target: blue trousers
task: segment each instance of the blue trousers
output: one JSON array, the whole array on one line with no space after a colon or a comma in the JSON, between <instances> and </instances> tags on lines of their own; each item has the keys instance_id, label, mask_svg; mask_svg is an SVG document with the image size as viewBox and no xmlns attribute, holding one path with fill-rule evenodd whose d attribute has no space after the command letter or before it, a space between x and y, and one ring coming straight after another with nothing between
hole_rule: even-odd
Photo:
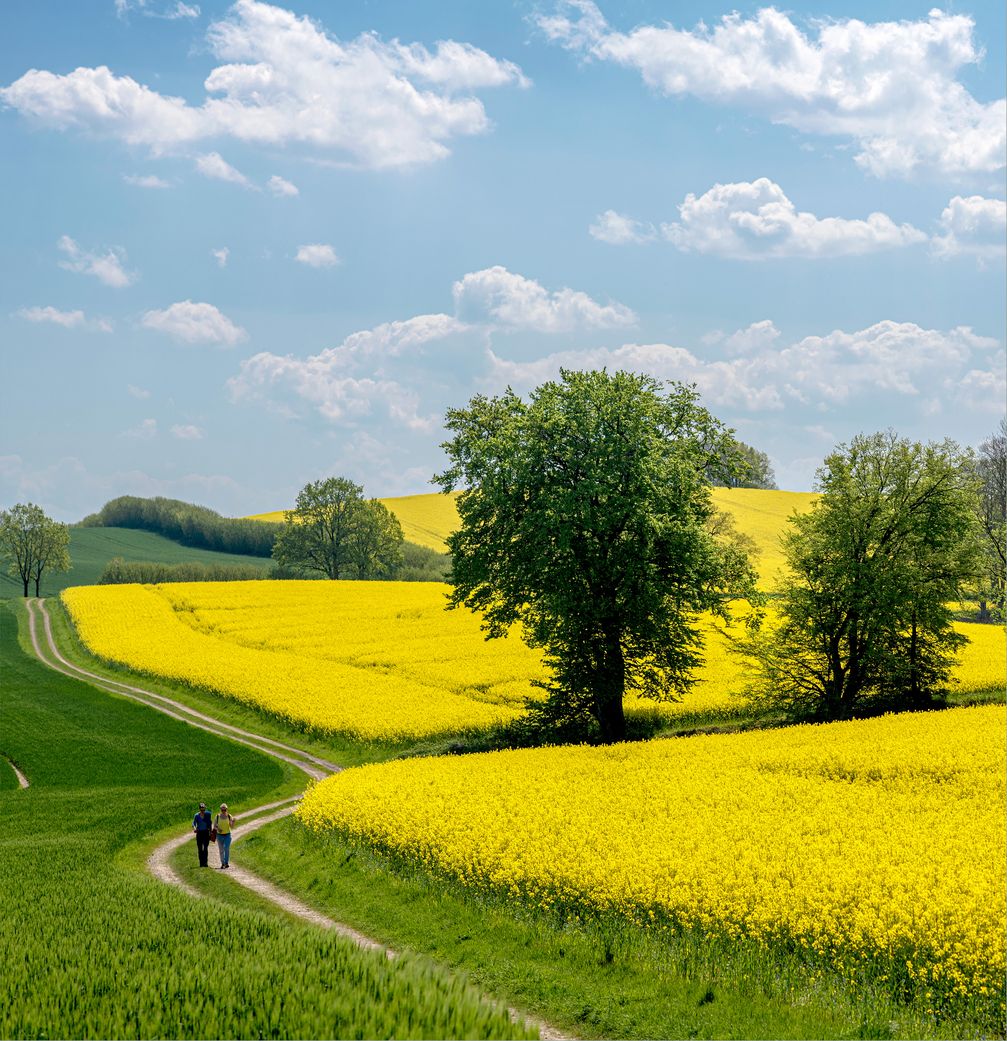
<instances>
[{"instance_id":1,"label":"blue trousers","mask_svg":"<svg viewBox=\"0 0 1007 1041\"><path fill-rule=\"evenodd\" d=\"M221 864L223 866L229 865L229 852L232 835L228 833L226 834L219 834L217 838L218 848Z\"/></svg>"}]
</instances>

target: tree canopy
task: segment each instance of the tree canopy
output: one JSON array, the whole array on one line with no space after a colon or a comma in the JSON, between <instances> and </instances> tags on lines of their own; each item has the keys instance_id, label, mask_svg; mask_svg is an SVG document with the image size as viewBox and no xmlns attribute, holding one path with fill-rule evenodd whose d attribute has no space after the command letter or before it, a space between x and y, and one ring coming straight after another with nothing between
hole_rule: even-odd
<instances>
[{"instance_id":1,"label":"tree canopy","mask_svg":"<svg viewBox=\"0 0 1007 1041\"><path fill-rule=\"evenodd\" d=\"M829 455L816 475L820 496L809 513L792 517L783 544L789 572L774 606L778 621L744 645L760 669L754 692L799 714L824 719L848 718L875 707L918 707L928 703L946 688L957 649L967 641L953 630L950 603L959 599L962 587L981 565L975 510L975 480L963 454L953 442L922 445L886 433L858 436Z\"/></svg>"},{"instance_id":2,"label":"tree canopy","mask_svg":"<svg viewBox=\"0 0 1007 1041\"><path fill-rule=\"evenodd\" d=\"M0 546L8 560L9 573L22 581L24 597L29 596L29 583L34 582L36 596L40 595L41 578L46 571L68 571L70 567L68 526L49 518L39 506L28 503L18 504L0 513Z\"/></svg>"},{"instance_id":3,"label":"tree canopy","mask_svg":"<svg viewBox=\"0 0 1007 1041\"><path fill-rule=\"evenodd\" d=\"M726 616L731 598L755 595L755 573L739 542L710 530L714 514L706 472L715 458L731 467L736 444L730 431L701 406L694 388L625 372L562 372L560 380L541 385L526 402L510 390L500 397L475 396L465 408L448 410L445 424L454 436L444 446L451 465L435 479L445 491L462 488L457 504L462 526L447 540L453 556L450 606L465 605L482 613L488 638L502 637L518 622L531 646L542 647L552 674L544 711L560 724L592 716L605 742L625 738L624 695L631 690L656 699L676 699L689 690L702 653L696 613L711 610Z\"/></svg>"},{"instance_id":4,"label":"tree canopy","mask_svg":"<svg viewBox=\"0 0 1007 1041\"><path fill-rule=\"evenodd\" d=\"M299 493L293 509L285 513L285 522L275 540L272 554L280 568L295 571L319 573L330 579L351 578L367 579L391 577L403 562L403 535L400 523L385 506L376 500L364 500L362 487L345 478L331 478L307 484Z\"/></svg>"},{"instance_id":5,"label":"tree canopy","mask_svg":"<svg viewBox=\"0 0 1007 1041\"><path fill-rule=\"evenodd\" d=\"M977 514L981 534L983 566L969 592L969 597L978 603L980 621L1004 620L1007 594L1007 420L1002 420L998 431L981 444L973 462L978 483Z\"/></svg>"}]
</instances>

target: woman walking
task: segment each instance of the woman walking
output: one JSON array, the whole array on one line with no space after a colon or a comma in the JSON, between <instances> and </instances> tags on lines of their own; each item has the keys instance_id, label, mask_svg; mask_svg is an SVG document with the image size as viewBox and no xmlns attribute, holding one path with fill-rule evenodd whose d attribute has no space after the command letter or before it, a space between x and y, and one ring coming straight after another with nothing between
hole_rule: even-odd
<instances>
[{"instance_id":1,"label":"woman walking","mask_svg":"<svg viewBox=\"0 0 1007 1041\"><path fill-rule=\"evenodd\" d=\"M214 817L214 827L220 860L220 869L227 869L229 865L229 851L232 837L231 830L236 821L230 814L226 803L221 803L220 812Z\"/></svg>"}]
</instances>

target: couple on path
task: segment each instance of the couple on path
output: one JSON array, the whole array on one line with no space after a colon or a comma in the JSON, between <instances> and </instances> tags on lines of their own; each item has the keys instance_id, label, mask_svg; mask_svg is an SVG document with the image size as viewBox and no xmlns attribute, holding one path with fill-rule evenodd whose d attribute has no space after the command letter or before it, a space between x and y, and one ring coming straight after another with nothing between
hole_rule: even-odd
<instances>
[{"instance_id":1,"label":"couple on path","mask_svg":"<svg viewBox=\"0 0 1007 1041\"><path fill-rule=\"evenodd\" d=\"M211 818L204 802L200 802L198 811L192 820L192 829L196 836L197 853L200 867L208 867L208 850L210 842L217 841L221 869L227 869L229 865L229 852L231 840L231 830L236 822L229 812L226 803L221 804L219 813Z\"/></svg>"}]
</instances>

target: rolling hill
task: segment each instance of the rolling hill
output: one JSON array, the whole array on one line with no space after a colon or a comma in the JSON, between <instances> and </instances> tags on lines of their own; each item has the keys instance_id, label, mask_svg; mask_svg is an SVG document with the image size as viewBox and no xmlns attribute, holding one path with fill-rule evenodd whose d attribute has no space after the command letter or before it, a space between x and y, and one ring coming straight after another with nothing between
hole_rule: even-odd
<instances>
[{"instance_id":1,"label":"rolling hill","mask_svg":"<svg viewBox=\"0 0 1007 1041\"><path fill-rule=\"evenodd\" d=\"M760 552L759 569L764 584L770 584L773 576L783 562L778 540L791 513L807 511L816 497L815 493L764 490L715 488L712 496L717 507L733 516L738 530L748 534L755 542ZM446 551L445 540L458 523L454 494L430 493L380 499L382 503L398 517L407 540L442 552ZM251 519L276 522L283 521L283 510L254 515Z\"/></svg>"},{"instance_id":2,"label":"rolling hill","mask_svg":"<svg viewBox=\"0 0 1007 1041\"><path fill-rule=\"evenodd\" d=\"M69 572L44 575L40 591L43 596L52 596L69 586L95 584L109 560L117 556L129 561L151 561L167 563L194 562L209 564L251 565L261 570L264 576L272 564L270 559L185 547L162 536L138 529L91 527L72 527L70 531L70 555L73 566ZM0 599L20 596L23 590L20 581L3 572L0 576ZM35 591L32 583L29 592Z\"/></svg>"}]
</instances>

